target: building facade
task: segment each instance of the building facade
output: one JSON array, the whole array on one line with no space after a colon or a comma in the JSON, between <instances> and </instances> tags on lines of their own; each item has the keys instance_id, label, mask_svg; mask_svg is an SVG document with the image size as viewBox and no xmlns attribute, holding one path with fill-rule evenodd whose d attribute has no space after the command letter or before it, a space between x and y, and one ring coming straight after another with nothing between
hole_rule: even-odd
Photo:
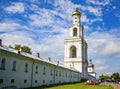
<instances>
[{"instance_id":1,"label":"building facade","mask_svg":"<svg viewBox=\"0 0 120 89\"><path fill-rule=\"evenodd\" d=\"M89 67L88 66L87 55L87 44L85 40L84 39L84 29L80 22L81 13L80 13L77 8L72 14L73 23L70 28L69 33L70 31L70 37L64 41L65 48L65 52L64 57L65 55L64 61L64 65L62 65L58 62L56 63L52 62L50 58L47 60L40 58L39 54L36 56L30 55L32 54L22 53L21 51L17 51L8 47L2 45L2 40L0 40L0 89L8 89L13 87L22 88L34 87L46 85L56 84L63 83L76 82L80 82L82 78L83 79L87 79L89 77L88 75L88 71L91 68ZM87 67L89 69L87 71Z\"/></svg>"},{"instance_id":2,"label":"building facade","mask_svg":"<svg viewBox=\"0 0 120 89\"><path fill-rule=\"evenodd\" d=\"M88 69L88 78L91 80L96 78L96 72L94 72L94 64L93 64L91 59L89 60Z\"/></svg>"},{"instance_id":3,"label":"building facade","mask_svg":"<svg viewBox=\"0 0 120 89\"><path fill-rule=\"evenodd\" d=\"M23 88L34 87L46 85L56 84L61 83L76 82L80 82L81 78L81 73L79 71L71 69L57 63L53 63L49 60L42 59L38 57L33 56L28 54L18 52L9 48L0 47L0 89L6 89L12 87Z\"/></svg>"},{"instance_id":4,"label":"building facade","mask_svg":"<svg viewBox=\"0 0 120 89\"><path fill-rule=\"evenodd\" d=\"M77 8L76 11L73 12L72 15L73 24L71 26L69 30L70 32L69 37L67 40L66 38L64 42L65 48L65 52L64 57L65 55L64 61L65 65L69 67L73 67L74 68L80 72L81 72L81 77L85 79L87 78L87 68L88 64L87 57L87 44L85 40L84 39L84 28L81 24L80 20L81 16L81 14L78 10Z\"/></svg>"}]
</instances>

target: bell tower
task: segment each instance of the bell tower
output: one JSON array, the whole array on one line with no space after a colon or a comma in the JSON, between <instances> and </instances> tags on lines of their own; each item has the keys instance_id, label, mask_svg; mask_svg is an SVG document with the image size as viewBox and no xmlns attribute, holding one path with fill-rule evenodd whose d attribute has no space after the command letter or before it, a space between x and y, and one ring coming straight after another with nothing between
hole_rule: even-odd
<instances>
[{"instance_id":1,"label":"bell tower","mask_svg":"<svg viewBox=\"0 0 120 89\"><path fill-rule=\"evenodd\" d=\"M73 23L69 29L69 38L64 40L64 45L65 47L64 54L65 52L64 57L64 62L65 66L76 69L77 70L80 72L81 72L81 74L82 78L86 79L87 77L87 64L88 66L87 59L87 44L85 40L84 39L84 35L83 31L84 29L80 22L81 14L78 10L78 8L76 8L76 10L72 13L72 17Z\"/></svg>"}]
</instances>

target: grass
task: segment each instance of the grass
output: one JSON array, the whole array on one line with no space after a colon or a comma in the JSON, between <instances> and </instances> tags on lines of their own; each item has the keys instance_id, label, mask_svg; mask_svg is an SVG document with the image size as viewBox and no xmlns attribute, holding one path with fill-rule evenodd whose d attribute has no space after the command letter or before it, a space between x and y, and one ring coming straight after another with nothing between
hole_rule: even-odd
<instances>
[{"instance_id":1,"label":"grass","mask_svg":"<svg viewBox=\"0 0 120 89\"><path fill-rule=\"evenodd\" d=\"M79 83L69 84L55 85L43 87L29 88L27 89L113 89L112 86L98 85L86 85L84 81L83 83Z\"/></svg>"}]
</instances>

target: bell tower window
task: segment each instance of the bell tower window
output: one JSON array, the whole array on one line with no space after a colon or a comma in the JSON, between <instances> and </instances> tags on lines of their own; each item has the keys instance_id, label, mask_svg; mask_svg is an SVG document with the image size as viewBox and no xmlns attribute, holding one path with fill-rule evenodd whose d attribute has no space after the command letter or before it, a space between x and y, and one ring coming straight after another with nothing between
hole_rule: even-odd
<instances>
[{"instance_id":1,"label":"bell tower window","mask_svg":"<svg viewBox=\"0 0 120 89\"><path fill-rule=\"evenodd\" d=\"M76 58L76 47L74 46L73 45L70 49L70 58Z\"/></svg>"},{"instance_id":2,"label":"bell tower window","mask_svg":"<svg viewBox=\"0 0 120 89\"><path fill-rule=\"evenodd\" d=\"M77 36L77 28L74 28L73 31L73 36Z\"/></svg>"}]
</instances>

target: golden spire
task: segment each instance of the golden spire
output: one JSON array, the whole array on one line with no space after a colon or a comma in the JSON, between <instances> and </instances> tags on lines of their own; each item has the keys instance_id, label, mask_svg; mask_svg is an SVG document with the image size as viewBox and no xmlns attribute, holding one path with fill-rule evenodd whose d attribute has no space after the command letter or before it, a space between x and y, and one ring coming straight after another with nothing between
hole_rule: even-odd
<instances>
[{"instance_id":1,"label":"golden spire","mask_svg":"<svg viewBox=\"0 0 120 89\"><path fill-rule=\"evenodd\" d=\"M78 11L78 5L76 5L76 10L72 13L72 17L74 15L80 15L81 17L81 13Z\"/></svg>"}]
</instances>

